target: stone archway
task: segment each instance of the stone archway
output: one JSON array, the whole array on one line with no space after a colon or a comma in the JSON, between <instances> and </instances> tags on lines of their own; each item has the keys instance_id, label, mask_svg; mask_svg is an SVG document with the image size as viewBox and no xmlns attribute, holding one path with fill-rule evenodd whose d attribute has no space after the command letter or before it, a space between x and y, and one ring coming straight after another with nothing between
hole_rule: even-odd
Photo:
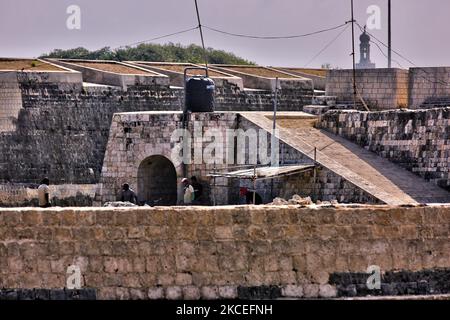
<instances>
[{"instance_id":1,"label":"stone archway","mask_svg":"<svg viewBox=\"0 0 450 320\"><path fill-rule=\"evenodd\" d=\"M177 201L177 177L176 170L172 162L164 156L160 155L153 155L143 160L139 166L138 171L138 192L139 200L150 204L161 205L176 205Z\"/></svg>"}]
</instances>

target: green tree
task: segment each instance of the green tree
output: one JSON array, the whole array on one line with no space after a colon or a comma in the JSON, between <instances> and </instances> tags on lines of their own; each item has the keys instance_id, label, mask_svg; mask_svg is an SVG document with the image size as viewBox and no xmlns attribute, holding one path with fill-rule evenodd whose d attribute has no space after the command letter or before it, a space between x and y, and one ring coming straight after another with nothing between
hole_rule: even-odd
<instances>
[{"instance_id":1,"label":"green tree","mask_svg":"<svg viewBox=\"0 0 450 320\"><path fill-rule=\"evenodd\" d=\"M204 52L201 46L193 44L186 46L180 44L168 43L163 45L157 44L143 44L133 47L128 47L113 49L106 47L97 50L91 51L81 47L66 50L56 49L47 54L44 54L40 57L49 58L72 59L106 60L125 61L130 61L134 60L139 61L170 62L179 62L200 63L204 63ZM222 50L218 50L211 48L207 48L208 63L221 64L254 64L254 62L249 61L229 52Z\"/></svg>"}]
</instances>

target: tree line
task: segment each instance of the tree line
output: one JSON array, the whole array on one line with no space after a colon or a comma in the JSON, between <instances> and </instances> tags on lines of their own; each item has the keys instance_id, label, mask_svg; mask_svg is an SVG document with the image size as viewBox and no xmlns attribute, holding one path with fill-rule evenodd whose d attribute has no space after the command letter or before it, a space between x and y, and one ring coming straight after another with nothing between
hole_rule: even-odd
<instances>
[{"instance_id":1,"label":"tree line","mask_svg":"<svg viewBox=\"0 0 450 320\"><path fill-rule=\"evenodd\" d=\"M83 47L64 50L60 49L56 49L47 54L44 54L40 57L47 58L74 59L104 60L125 61L143 61L166 62L179 62L200 63L204 63L204 52L201 46L193 44L185 46L179 44L169 43L167 44L143 44L133 47L128 47L113 49L106 47L96 50L91 51ZM253 61L249 61L234 54L223 50L218 50L211 48L206 48L208 63L215 64L255 64Z\"/></svg>"}]
</instances>

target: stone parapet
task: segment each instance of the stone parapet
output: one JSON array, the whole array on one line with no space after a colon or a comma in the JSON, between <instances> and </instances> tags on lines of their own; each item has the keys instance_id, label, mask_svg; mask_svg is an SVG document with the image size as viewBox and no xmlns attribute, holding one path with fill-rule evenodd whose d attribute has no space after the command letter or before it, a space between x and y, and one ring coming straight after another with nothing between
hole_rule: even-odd
<instances>
[{"instance_id":1,"label":"stone parapet","mask_svg":"<svg viewBox=\"0 0 450 320\"><path fill-rule=\"evenodd\" d=\"M364 100L371 110L375 110L396 109L407 106L408 102L408 70L406 70L391 68L393 69L362 69L356 70L356 78L357 90L359 94ZM337 96L337 104L349 104L353 103L353 74L352 70L346 69L344 70L330 70L327 74L326 95L331 96Z\"/></svg>"},{"instance_id":2,"label":"stone parapet","mask_svg":"<svg viewBox=\"0 0 450 320\"><path fill-rule=\"evenodd\" d=\"M383 157L387 158L393 162L450 191L449 161L450 157L450 142L449 138L450 118L450 107L446 108L440 108L416 110L396 110L379 112L331 111L323 115L318 125L324 129L339 135Z\"/></svg>"},{"instance_id":3,"label":"stone parapet","mask_svg":"<svg viewBox=\"0 0 450 320\"><path fill-rule=\"evenodd\" d=\"M383 292L359 287L369 275L366 268L371 265L377 265L382 273L382 287L392 294L411 291L395 291L396 286L412 282L421 283L422 292L449 293L450 288L444 284L438 285L432 281L447 275L450 267L450 209L449 205L406 207L352 205L331 207L269 206L249 206L193 207L33 209L0 209L0 287L10 289L63 289L66 285L67 267L74 264L81 269L83 288L95 289L98 299L175 299L224 298L331 297L352 295L351 290L355 286L357 295L375 295ZM403 272L411 277L402 276L397 272Z\"/></svg>"}]
</instances>

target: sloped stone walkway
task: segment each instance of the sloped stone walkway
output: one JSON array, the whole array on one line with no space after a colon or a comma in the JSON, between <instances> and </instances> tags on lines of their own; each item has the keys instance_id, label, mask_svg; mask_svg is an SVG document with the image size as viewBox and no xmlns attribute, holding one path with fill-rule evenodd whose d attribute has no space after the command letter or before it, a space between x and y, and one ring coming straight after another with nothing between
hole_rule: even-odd
<instances>
[{"instance_id":1,"label":"sloped stone walkway","mask_svg":"<svg viewBox=\"0 0 450 320\"><path fill-rule=\"evenodd\" d=\"M317 150L317 162L357 186L366 191L387 204L395 205L417 203L450 203L450 193L383 158L376 155L343 138L313 127L313 119L309 116L296 115L291 117L284 116L278 121L279 139L309 157L313 158L315 146ZM272 121L267 114L257 113L240 113L243 117L260 127L270 132L272 131Z\"/></svg>"}]
</instances>

